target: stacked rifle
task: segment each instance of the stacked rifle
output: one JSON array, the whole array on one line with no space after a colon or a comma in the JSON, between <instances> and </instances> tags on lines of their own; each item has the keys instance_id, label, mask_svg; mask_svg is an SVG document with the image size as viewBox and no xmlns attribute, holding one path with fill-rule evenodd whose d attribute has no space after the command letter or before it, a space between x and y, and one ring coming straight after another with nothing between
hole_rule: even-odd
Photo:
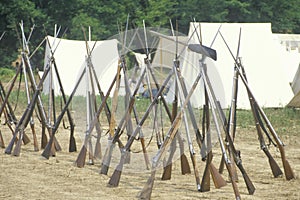
<instances>
[{"instance_id":1,"label":"stacked rifle","mask_svg":"<svg viewBox=\"0 0 300 200\"><path fill-rule=\"evenodd\" d=\"M0 129L0 147L5 148L5 153L19 156L21 151L21 145L30 143L30 138L25 132L26 127L30 124L35 152L43 149L42 156L48 159L62 149L55 136L62 121L65 128L70 129L69 152L76 152L75 131L75 125L70 106L76 95L76 91L82 80L86 79L86 92L85 96L86 114L86 122L82 146L75 162L76 167L84 167L88 156L88 164L92 165L97 161L101 162L100 173L107 175L117 152L118 158L115 168L109 180L108 185L114 187L118 186L125 166L139 161L134 157L133 144L137 141L144 159L145 165L144 169L152 171L149 179L139 195L140 199L150 199L157 170L162 166L163 170L161 180L171 180L172 164L176 158L176 150L178 145L182 174L191 174L191 169L183 145L187 144L194 174L197 191L203 192L210 191L210 177L216 188L224 187L227 183L222 176L225 166L234 191L235 199L242 199L237 184L237 169L239 169L245 182L249 195L254 194L255 188L242 163L240 152L236 147L234 142L236 129L236 101L238 94L238 79L240 78L247 91L258 135L260 146L267 157L274 177L278 177L283 174L279 166L269 151L265 141L266 136L280 151L286 180L295 179L292 169L286 158L283 143L278 136L263 110L256 100L248 84L245 69L239 56L239 47L235 57L231 51L219 28L210 47L204 46L197 31L198 27L194 27L193 34L197 34L198 42L185 43L182 50L178 55L178 30L176 35L171 22L172 36L169 37L156 32L147 30L143 21L143 29L136 29L133 33L131 39L128 43L128 17L125 30L119 32L120 51L115 75L106 94L102 90L95 69L92 59L92 53L96 43L90 48L84 29L83 30L86 43L86 62L69 97L65 94L54 57L55 51L47 38L45 40L50 48L51 57L45 65L44 73L40 79L36 79L30 60L29 40L32 32L26 38L22 22L20 26L22 34L20 38L22 46L21 61L16 67L16 73L7 92L0 81L0 116L4 115L5 123L12 132L12 137L8 145L6 146ZM217 53L212 47L215 39L218 35L222 37L234 60L234 68L232 98L228 119L221 107L207 72L209 68L205 59L217 60ZM176 46L174 60L170 71L161 83L157 80L151 61L151 50L155 49L148 46L149 35L155 38L163 37L172 40ZM183 75L179 57L187 49L201 55L197 76L189 90ZM13 107L9 101L9 97L19 76L24 78L27 103L26 109L18 120L15 114ZM143 66L133 89L130 86L126 54L133 53L139 48L135 47L140 46L145 55ZM149 93L149 102L143 114L137 110L137 96L142 85L146 85ZM201 116L201 123L197 122L197 117L190 101L192 95L203 95L205 99ZM151 121L156 140L155 153L150 163L148 148L153 138L147 138L145 131L150 131L144 127L147 121ZM58 115L56 108L55 94L52 82L55 73L60 89L62 109ZM222 157L218 170L213 163L213 150L218 142ZM42 86L47 77L50 82L47 97L48 112L45 108L45 97L41 95ZM124 104L124 111L121 115L117 111L121 100L120 93L122 79L125 87ZM169 86L173 80L174 90L172 103L168 103L164 93ZM36 132L35 117L37 117L42 128L41 133L41 145L39 146ZM202 178L199 171L198 157L205 163ZM196 94L195 90L201 82L203 86L201 94ZM64 120L66 114L70 126L66 127ZM106 133L104 129L105 125L109 126ZM130 46L137 40L134 47ZM102 145L107 143L106 148ZM240 31L239 45L241 36Z\"/></svg>"}]
</instances>

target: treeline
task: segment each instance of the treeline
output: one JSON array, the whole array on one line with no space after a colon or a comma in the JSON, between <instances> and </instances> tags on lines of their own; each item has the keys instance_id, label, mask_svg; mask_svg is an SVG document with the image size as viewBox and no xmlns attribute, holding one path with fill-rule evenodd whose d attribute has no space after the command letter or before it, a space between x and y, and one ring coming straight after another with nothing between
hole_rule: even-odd
<instances>
[{"instance_id":1,"label":"treeline","mask_svg":"<svg viewBox=\"0 0 300 200\"><path fill-rule=\"evenodd\" d=\"M130 17L130 29L141 26L144 19L148 27L159 27L170 28L169 20L178 21L179 32L188 33L189 23L193 18L197 21L214 22L271 22L273 31L279 33L300 33L300 0L172 0L138 0L134 1L130 0L116 0L112 1L104 0L0 0L0 35L5 32L4 38L0 41L0 67L10 67L12 61L17 58L18 51L21 47L20 39L19 23L23 20L26 35L30 33L30 28L35 25L30 41L31 48L35 48L42 40L47 33L53 35L54 24L61 26L63 30L67 29L64 37L70 39L84 39L81 27L92 26L92 39L95 40L105 39L118 33L118 27L125 26L128 13ZM35 57L34 55L32 62L41 65L43 56L43 46L41 46Z\"/></svg>"}]
</instances>

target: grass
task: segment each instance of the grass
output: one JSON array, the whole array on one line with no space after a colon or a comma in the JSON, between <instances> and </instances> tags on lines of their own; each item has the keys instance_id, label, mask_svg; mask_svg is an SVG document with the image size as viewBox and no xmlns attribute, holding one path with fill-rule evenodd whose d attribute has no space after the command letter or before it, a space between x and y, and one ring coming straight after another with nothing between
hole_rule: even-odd
<instances>
[{"instance_id":1,"label":"grass","mask_svg":"<svg viewBox=\"0 0 300 200\"><path fill-rule=\"evenodd\" d=\"M284 107L282 108L263 108L269 120L277 132L281 134L288 134L295 135L299 133L300 127L300 110L298 109ZM27 96L26 96L24 83L21 84L21 90L19 94L17 90L18 88L18 82L16 82L13 90L10 96L9 101L13 108L15 107L17 102L16 115L22 115L27 105ZM237 110L237 127L247 130L248 129L255 129L255 126L251 110ZM143 115L150 104L150 100L145 98L138 98L135 100L135 104L140 120ZM86 105L85 101L85 97L79 96L75 96L72 101L71 108L78 111L85 110ZM61 111L62 107L62 98L58 96L55 99L56 112L57 116ZM118 98L118 109L124 112L125 110L124 97L120 96ZM48 95L42 94L41 97L46 111L47 110L49 100ZM201 116L202 110L200 109L195 109L195 114L199 121ZM6 83L5 82L6 78L2 79L3 75L8 78L7 73L0 73L0 77L2 82L5 87ZM164 120L168 119L166 112L162 113ZM99 96L97 96L97 103L99 107L101 101ZM110 108L111 106L111 98L108 98L107 102ZM226 116L228 116L228 110L225 110ZM169 106L171 112L171 103ZM160 101L158 105L162 104ZM3 72L4 70L0 70Z\"/></svg>"},{"instance_id":2,"label":"grass","mask_svg":"<svg viewBox=\"0 0 300 200\"><path fill-rule=\"evenodd\" d=\"M3 82L7 82L12 79L12 78L15 74L15 70L13 69L6 68L2 67L0 67L0 80Z\"/></svg>"}]
</instances>

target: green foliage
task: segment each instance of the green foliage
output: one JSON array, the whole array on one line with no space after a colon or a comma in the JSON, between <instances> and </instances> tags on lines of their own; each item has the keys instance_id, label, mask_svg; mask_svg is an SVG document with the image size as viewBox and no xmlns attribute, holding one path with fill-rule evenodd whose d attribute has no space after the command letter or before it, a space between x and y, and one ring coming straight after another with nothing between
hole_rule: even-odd
<instances>
[{"instance_id":1,"label":"green foliage","mask_svg":"<svg viewBox=\"0 0 300 200\"><path fill-rule=\"evenodd\" d=\"M273 127L278 134L294 135L299 134L300 126L300 110L298 109L290 108L286 107L284 108L263 108L264 111ZM255 130L255 125L253 117L251 110L237 110L237 127L244 129L251 129ZM266 124L265 127L267 127Z\"/></svg>"},{"instance_id":2,"label":"green foliage","mask_svg":"<svg viewBox=\"0 0 300 200\"><path fill-rule=\"evenodd\" d=\"M15 70L6 68L0 68L0 78L1 82L7 82L12 79L15 74Z\"/></svg>"}]
</instances>

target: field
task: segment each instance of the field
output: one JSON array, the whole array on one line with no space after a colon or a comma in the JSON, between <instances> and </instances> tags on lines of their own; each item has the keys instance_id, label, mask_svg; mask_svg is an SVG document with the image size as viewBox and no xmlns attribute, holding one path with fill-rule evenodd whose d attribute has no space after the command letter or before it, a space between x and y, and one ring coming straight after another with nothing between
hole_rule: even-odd
<instances>
[{"instance_id":1,"label":"field","mask_svg":"<svg viewBox=\"0 0 300 200\"><path fill-rule=\"evenodd\" d=\"M41 156L42 150L34 152L32 143L22 146L21 155L17 157L5 154L2 148L0 155L0 182L1 188L0 199L137 199L150 174L150 170L145 170L143 157L132 154L131 163L125 166L119 186L115 188L107 186L110 177L113 172L119 157L116 155L107 175L99 174L101 164L100 160L95 160L94 165L87 165L83 168L79 168L74 165L78 152L72 153L68 152L69 131L60 127L57 138L63 150L48 160ZM239 177L238 186L242 199L300 199L299 182L298 178L300 174L300 114L299 110L283 108L285 109L267 109L267 114L285 145L286 156L297 178L293 180L287 181L284 176L273 179L267 158L260 148L255 127L252 124L250 111L239 110L238 115L237 133L235 141L236 147L240 151L244 167L256 188L254 195L248 194L242 175L238 173ZM230 183L220 189L216 189L212 181L210 192L201 193L196 190L195 178L193 174L181 175L180 166L180 161L177 156L174 161L171 180L165 181L160 180L162 169L157 170L151 199L234 199L234 193ZM279 150L271 145L269 150L283 171L282 164ZM11 133L6 125L1 124L1 130L6 146L11 138ZM214 155L213 163L218 168L220 161L220 145L215 145L213 149ZM196 150L198 167L201 179L205 165ZM77 147L79 152L83 141L80 136L76 134ZM38 141L40 141L40 127L36 126ZM192 170L192 166L187 149L185 152ZM155 149L155 142L152 142L148 150ZM223 178L228 181L228 175L224 169ZM103 153L106 148L103 144Z\"/></svg>"}]
</instances>

